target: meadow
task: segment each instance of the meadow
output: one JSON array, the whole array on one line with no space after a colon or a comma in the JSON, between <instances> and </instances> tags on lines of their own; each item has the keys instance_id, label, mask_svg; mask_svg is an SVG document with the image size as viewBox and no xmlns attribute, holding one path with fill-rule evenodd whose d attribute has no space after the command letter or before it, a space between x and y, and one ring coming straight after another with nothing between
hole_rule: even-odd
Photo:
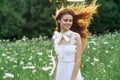
<instances>
[{"instance_id":1,"label":"meadow","mask_svg":"<svg viewBox=\"0 0 120 80\"><path fill-rule=\"evenodd\" d=\"M53 80L54 59L55 55L53 47L53 43L52 43L51 39L47 39L46 37L41 37L40 35L40 37L29 40L28 38L24 37L20 40L12 41L12 42L8 40L0 40L0 80ZM92 35L88 40L88 42L86 50L84 52L82 57L81 72L84 79L85 80L120 80L120 33L116 32L112 33L109 33L101 35Z\"/></svg>"}]
</instances>

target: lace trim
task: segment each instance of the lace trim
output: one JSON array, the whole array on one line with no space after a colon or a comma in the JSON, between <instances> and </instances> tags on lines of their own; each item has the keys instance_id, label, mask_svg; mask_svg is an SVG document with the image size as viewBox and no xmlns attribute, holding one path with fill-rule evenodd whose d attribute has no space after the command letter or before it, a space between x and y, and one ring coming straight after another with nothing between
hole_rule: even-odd
<instances>
[{"instance_id":1,"label":"lace trim","mask_svg":"<svg viewBox=\"0 0 120 80\"><path fill-rule=\"evenodd\" d=\"M76 45L76 34L78 33L73 33L71 39L70 43L73 45Z\"/></svg>"}]
</instances>

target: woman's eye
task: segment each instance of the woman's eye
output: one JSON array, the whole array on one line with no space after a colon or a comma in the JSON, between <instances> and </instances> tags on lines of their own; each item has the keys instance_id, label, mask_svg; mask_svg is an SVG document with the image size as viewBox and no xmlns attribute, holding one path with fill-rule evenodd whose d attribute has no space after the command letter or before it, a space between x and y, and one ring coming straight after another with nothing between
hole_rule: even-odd
<instances>
[{"instance_id":1,"label":"woman's eye","mask_svg":"<svg viewBox=\"0 0 120 80\"><path fill-rule=\"evenodd\" d=\"M64 20L65 22L69 22L67 21L72 22L74 20L69 19L71 20L65 19Z\"/></svg>"},{"instance_id":2,"label":"woman's eye","mask_svg":"<svg viewBox=\"0 0 120 80\"><path fill-rule=\"evenodd\" d=\"M66 22L69 20L65 19L63 20Z\"/></svg>"},{"instance_id":3,"label":"woman's eye","mask_svg":"<svg viewBox=\"0 0 120 80\"><path fill-rule=\"evenodd\" d=\"M69 22L72 22L74 20L69 20Z\"/></svg>"}]
</instances>

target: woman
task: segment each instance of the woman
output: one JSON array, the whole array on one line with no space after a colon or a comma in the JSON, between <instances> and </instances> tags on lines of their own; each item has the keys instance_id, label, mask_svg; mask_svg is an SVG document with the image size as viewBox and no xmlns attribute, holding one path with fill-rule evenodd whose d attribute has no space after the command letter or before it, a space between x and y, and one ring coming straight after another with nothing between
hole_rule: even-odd
<instances>
[{"instance_id":1,"label":"woman","mask_svg":"<svg viewBox=\"0 0 120 80\"><path fill-rule=\"evenodd\" d=\"M81 74L80 69L82 54L86 46L87 37L88 37L90 33L89 32L87 28L94 13L96 13L96 10L98 6L96 4L96 0L95 0L88 6L84 5L80 6L76 6L72 5L71 6L63 7L56 11L56 16L55 14L54 18L56 21L57 28L56 26L53 37L54 44L54 48L57 55L56 60L56 66L54 76L54 80L83 80Z\"/></svg>"}]
</instances>

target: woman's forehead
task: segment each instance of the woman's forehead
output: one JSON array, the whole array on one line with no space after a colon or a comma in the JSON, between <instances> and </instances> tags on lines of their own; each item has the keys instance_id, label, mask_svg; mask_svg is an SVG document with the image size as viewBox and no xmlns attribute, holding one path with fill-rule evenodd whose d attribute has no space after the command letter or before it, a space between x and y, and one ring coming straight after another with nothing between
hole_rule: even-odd
<instances>
[{"instance_id":1,"label":"woman's forehead","mask_svg":"<svg viewBox=\"0 0 120 80\"><path fill-rule=\"evenodd\" d=\"M73 16L69 14L65 14L61 16L63 17L61 18L66 19L73 19Z\"/></svg>"}]
</instances>

